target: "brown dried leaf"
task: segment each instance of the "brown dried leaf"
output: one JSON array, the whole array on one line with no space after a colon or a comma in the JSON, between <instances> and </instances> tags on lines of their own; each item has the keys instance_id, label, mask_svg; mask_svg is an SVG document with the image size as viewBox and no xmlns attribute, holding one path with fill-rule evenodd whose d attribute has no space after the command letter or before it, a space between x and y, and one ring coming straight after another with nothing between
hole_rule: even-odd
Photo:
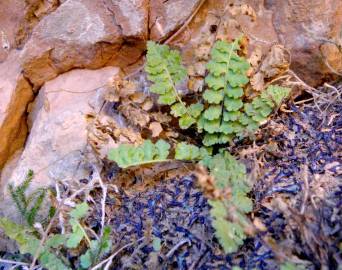
<instances>
[{"instance_id":1,"label":"brown dried leaf","mask_svg":"<svg viewBox=\"0 0 342 270\"><path fill-rule=\"evenodd\" d=\"M135 93L137 89L137 86L135 82L127 80L122 79L122 75L120 74L112 77L107 84L107 90L105 95L105 99L108 101L113 102L117 102L122 98L126 98Z\"/></svg>"},{"instance_id":2,"label":"brown dried leaf","mask_svg":"<svg viewBox=\"0 0 342 270\"><path fill-rule=\"evenodd\" d=\"M160 123L158 122L151 122L149 126L149 130L150 129L152 133L152 137L158 137L163 130L163 129Z\"/></svg>"},{"instance_id":3,"label":"brown dried leaf","mask_svg":"<svg viewBox=\"0 0 342 270\"><path fill-rule=\"evenodd\" d=\"M251 68L254 72L255 71L259 65L261 61L262 57L262 51L260 47L256 47L250 56L248 60L249 64L250 62Z\"/></svg>"},{"instance_id":4,"label":"brown dried leaf","mask_svg":"<svg viewBox=\"0 0 342 270\"><path fill-rule=\"evenodd\" d=\"M131 94L129 98L132 102L140 104L144 102L147 97L143 92L136 92L132 94L132 96Z\"/></svg>"},{"instance_id":5,"label":"brown dried leaf","mask_svg":"<svg viewBox=\"0 0 342 270\"><path fill-rule=\"evenodd\" d=\"M147 125L150 121L150 117L147 112L139 108L134 106L131 104L123 104L125 105L120 105L118 109L124 116L129 122L136 126L144 127L148 126Z\"/></svg>"},{"instance_id":6,"label":"brown dried leaf","mask_svg":"<svg viewBox=\"0 0 342 270\"><path fill-rule=\"evenodd\" d=\"M209 198L216 199L220 199L227 198L231 195L230 193L230 189L220 190L216 189L215 186L215 181L214 177L209 174L207 169L203 166L201 165L197 165L195 171L195 175L197 179L199 184L204 192L205 195Z\"/></svg>"},{"instance_id":7,"label":"brown dried leaf","mask_svg":"<svg viewBox=\"0 0 342 270\"><path fill-rule=\"evenodd\" d=\"M280 75L289 68L289 61L287 56L285 52L286 52L285 48L281 45L275 45L271 47L270 51L261 64L259 68L251 66L254 70L258 70L251 78L250 82L255 91L262 91L265 86L265 80L272 79ZM257 63L260 53L255 51L255 55L251 54L250 63Z\"/></svg>"},{"instance_id":8,"label":"brown dried leaf","mask_svg":"<svg viewBox=\"0 0 342 270\"><path fill-rule=\"evenodd\" d=\"M131 143L142 143L143 140L140 133L130 128L122 127L114 118L104 115L102 115L90 121L88 128L88 141L97 155L101 158L105 158L108 153L109 149L116 147L118 143L128 142Z\"/></svg>"},{"instance_id":9,"label":"brown dried leaf","mask_svg":"<svg viewBox=\"0 0 342 270\"><path fill-rule=\"evenodd\" d=\"M200 44L194 51L194 55L196 60L202 60L207 61L209 58L210 53L212 46L212 42L208 41Z\"/></svg>"},{"instance_id":10,"label":"brown dried leaf","mask_svg":"<svg viewBox=\"0 0 342 270\"><path fill-rule=\"evenodd\" d=\"M190 77L188 83L188 88L190 91L197 92L202 92L204 85L204 79L201 77Z\"/></svg>"},{"instance_id":11,"label":"brown dried leaf","mask_svg":"<svg viewBox=\"0 0 342 270\"><path fill-rule=\"evenodd\" d=\"M241 4L243 5L238 5L234 6L229 9L230 13L234 16L241 15L245 15L250 16L253 21L255 21L257 17L255 10L249 5L247 4Z\"/></svg>"},{"instance_id":12,"label":"brown dried leaf","mask_svg":"<svg viewBox=\"0 0 342 270\"><path fill-rule=\"evenodd\" d=\"M155 113L150 113L151 118L152 118L156 121L164 124L168 123L173 119L167 114L166 114L159 112L153 112Z\"/></svg>"},{"instance_id":13,"label":"brown dried leaf","mask_svg":"<svg viewBox=\"0 0 342 270\"><path fill-rule=\"evenodd\" d=\"M141 106L143 110L148 111L152 109L154 105L153 101L149 98L147 98L143 103Z\"/></svg>"},{"instance_id":14,"label":"brown dried leaf","mask_svg":"<svg viewBox=\"0 0 342 270\"><path fill-rule=\"evenodd\" d=\"M259 71L264 72L265 78L272 78L280 74L286 70L289 66L289 62L286 56L285 51L286 53L284 46L280 45L273 45L270 52L262 63Z\"/></svg>"},{"instance_id":15,"label":"brown dried leaf","mask_svg":"<svg viewBox=\"0 0 342 270\"><path fill-rule=\"evenodd\" d=\"M255 218L253 221L253 223L257 230L262 231L262 232L267 231L267 228L259 218Z\"/></svg>"},{"instance_id":16,"label":"brown dried leaf","mask_svg":"<svg viewBox=\"0 0 342 270\"><path fill-rule=\"evenodd\" d=\"M264 89L265 85L264 78L264 74L261 72L256 72L258 73L254 74L250 80L250 82L254 90L258 91L262 91Z\"/></svg>"},{"instance_id":17,"label":"brown dried leaf","mask_svg":"<svg viewBox=\"0 0 342 270\"><path fill-rule=\"evenodd\" d=\"M165 136L168 138L177 138L179 137L179 133L171 130L169 130L165 132Z\"/></svg>"}]
</instances>

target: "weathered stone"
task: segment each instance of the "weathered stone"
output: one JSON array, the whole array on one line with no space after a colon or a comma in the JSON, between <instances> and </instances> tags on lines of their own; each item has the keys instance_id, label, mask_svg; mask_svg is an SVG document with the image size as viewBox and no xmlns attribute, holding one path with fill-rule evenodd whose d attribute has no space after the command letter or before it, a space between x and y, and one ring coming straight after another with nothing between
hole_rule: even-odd
<instances>
[{"instance_id":1,"label":"weathered stone","mask_svg":"<svg viewBox=\"0 0 342 270\"><path fill-rule=\"evenodd\" d=\"M94 69L109 65L119 64L124 66L135 62L140 56L143 50L141 43L144 44L147 36L147 6L144 6L145 0L137 1L133 5L129 2L120 1L114 4L109 1L75 0L69 0L60 5L56 11L43 18L35 28L30 39L25 46L23 54L23 67L25 76L37 87L41 85L46 81L51 79L73 68L89 68ZM127 57L119 63L116 59L118 55ZM129 20L124 20L119 24L117 17L121 18L125 17L131 19ZM134 48L133 53L127 53L127 48ZM136 18L131 20L133 14ZM123 46L127 44L131 46Z\"/></svg>"},{"instance_id":2,"label":"weathered stone","mask_svg":"<svg viewBox=\"0 0 342 270\"><path fill-rule=\"evenodd\" d=\"M28 1L16 0L2 0L0 3L0 62L5 60L11 49L18 48L22 46L26 41L33 28L39 21L43 17L57 8L58 4L58 0L32 0Z\"/></svg>"},{"instance_id":3,"label":"weathered stone","mask_svg":"<svg viewBox=\"0 0 342 270\"><path fill-rule=\"evenodd\" d=\"M88 172L84 166L87 162L84 154L87 150L87 121L85 115L90 112L94 111L93 105L98 101L99 95L102 86L105 85L108 79L119 72L119 69L115 67L108 67L97 70L73 70L62 75L46 83L41 89L30 114L30 118L33 123L30 133L23 152L18 154L14 161L9 163L5 166L1 180L1 192L0 199L5 200L9 198L5 187L10 183L16 185L22 182L30 168L36 173L32 184L32 189L53 184L57 180L68 182L85 177Z\"/></svg>"},{"instance_id":4,"label":"weathered stone","mask_svg":"<svg viewBox=\"0 0 342 270\"><path fill-rule=\"evenodd\" d=\"M5 0L0 2L0 63L6 60L9 53L10 49L16 47L16 33L20 27L21 23L25 16L25 5L24 1L18 0L10 1L12 0Z\"/></svg>"},{"instance_id":5,"label":"weathered stone","mask_svg":"<svg viewBox=\"0 0 342 270\"><path fill-rule=\"evenodd\" d=\"M27 132L26 117L26 111L27 105L33 98L32 88L30 85L21 73L20 63L18 60L19 55L17 51L13 50L9 55L6 61L0 64L0 169L9 157L11 155L24 144Z\"/></svg>"},{"instance_id":6,"label":"weathered stone","mask_svg":"<svg viewBox=\"0 0 342 270\"><path fill-rule=\"evenodd\" d=\"M289 1L275 1L269 0L265 2L266 8L273 11L273 24L281 43L285 45L291 52L292 56L292 63L291 68L304 80L311 85L316 86L320 84L325 80L332 79L332 72L324 62L323 56L320 51L320 46L328 43L324 40L333 40L342 42L342 37L340 36L342 24L342 1L338 0L315 0L309 1L303 0ZM326 59L330 64L334 65L333 61L342 62L342 54L335 48L331 47L325 53ZM340 64L334 67L341 68Z\"/></svg>"},{"instance_id":7,"label":"weathered stone","mask_svg":"<svg viewBox=\"0 0 342 270\"><path fill-rule=\"evenodd\" d=\"M217 33L211 33L211 26L219 26L217 36L227 39L235 38L243 34L249 38L249 52L259 45L264 53L268 51L271 46L278 43L284 45L291 54L292 61L290 68L296 72L304 81L313 86L317 86L334 78L334 72L342 73L342 38L341 34L342 24L342 2L338 0L322 0L306 1L302 0L290 1L281 1L269 0L265 1L253 0L230 1L218 0L207 0L187 29L176 41L178 45L182 44L187 58L192 60L199 43L207 43ZM232 15L228 6L232 4L237 5L249 4L255 12L256 19L244 13ZM334 42L340 46L340 50L331 43ZM219 23L219 16L222 16ZM222 13L226 9L225 15Z\"/></svg>"},{"instance_id":8,"label":"weathered stone","mask_svg":"<svg viewBox=\"0 0 342 270\"><path fill-rule=\"evenodd\" d=\"M150 18L150 39L155 40L163 40L170 36L175 29L179 28L194 11L199 3L202 1L198 0L173 0L167 1L157 0L153 0L149 2L151 7Z\"/></svg>"}]
</instances>

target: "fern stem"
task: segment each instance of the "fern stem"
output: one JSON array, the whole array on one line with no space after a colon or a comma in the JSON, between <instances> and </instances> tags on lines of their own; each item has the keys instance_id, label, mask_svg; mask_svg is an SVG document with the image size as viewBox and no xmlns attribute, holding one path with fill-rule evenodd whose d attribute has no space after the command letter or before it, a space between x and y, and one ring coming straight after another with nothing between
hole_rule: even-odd
<instances>
[{"instance_id":1,"label":"fern stem","mask_svg":"<svg viewBox=\"0 0 342 270\"><path fill-rule=\"evenodd\" d=\"M77 225L81 230L86 240L90 247L91 241L88 236L83 227L79 222L79 221L75 219L75 221Z\"/></svg>"},{"instance_id":2,"label":"fern stem","mask_svg":"<svg viewBox=\"0 0 342 270\"><path fill-rule=\"evenodd\" d=\"M235 39L233 43L232 44L231 49L229 53L228 60L226 64L226 71L227 69L225 76L225 81L227 85L228 83L228 76L227 76L229 68L232 55L235 47L239 41L239 39ZM222 124L223 120L224 104L224 97L221 102L221 115L220 124ZM225 95L224 90L223 92L223 98Z\"/></svg>"},{"instance_id":3,"label":"fern stem","mask_svg":"<svg viewBox=\"0 0 342 270\"><path fill-rule=\"evenodd\" d=\"M127 168L136 166L140 166L149 164L158 163L168 162L175 161L174 159L163 159L159 160L150 160L142 162L131 163L129 166L123 167L121 167L125 169Z\"/></svg>"}]
</instances>

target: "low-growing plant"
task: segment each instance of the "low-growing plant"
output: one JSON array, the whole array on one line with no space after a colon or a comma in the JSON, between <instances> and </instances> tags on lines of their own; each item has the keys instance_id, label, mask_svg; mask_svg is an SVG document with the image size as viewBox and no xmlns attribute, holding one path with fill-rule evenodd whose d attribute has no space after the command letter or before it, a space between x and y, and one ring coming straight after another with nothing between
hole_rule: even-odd
<instances>
[{"instance_id":1,"label":"low-growing plant","mask_svg":"<svg viewBox=\"0 0 342 270\"><path fill-rule=\"evenodd\" d=\"M45 240L39 230L37 230L34 223L37 212L42 204L34 203L32 208L25 207L37 191L27 196L25 192L28 189L33 177L33 172L29 171L28 175L23 183L17 187L10 186L12 197L20 212L28 221L28 226L18 224L4 217L0 217L0 227L9 238L16 241L21 254L29 254L33 257L37 257L40 265L49 270L66 270L73 269L68 260L63 254L63 250L71 250L80 247L82 241L84 241L88 248L84 254L80 256L78 269L88 269L94 265L110 251L112 246L110 238L111 227L104 227L103 234L99 239L91 240L84 228L81 221L87 216L89 209L88 204L84 202L75 206L69 213L66 225L70 228L70 232L63 234L49 232ZM27 219L28 213L34 213L29 215ZM33 211L31 209L38 209Z\"/></svg>"},{"instance_id":2,"label":"low-growing plant","mask_svg":"<svg viewBox=\"0 0 342 270\"><path fill-rule=\"evenodd\" d=\"M34 172L31 170L29 170L23 183L15 187L11 183L9 186L9 191L12 198L17 208L21 215L29 226L33 226L37 217L39 211L46 196L47 189L43 188L38 189L34 192L27 196L26 194L34 176ZM53 214L53 208L51 208L50 213Z\"/></svg>"},{"instance_id":3,"label":"low-growing plant","mask_svg":"<svg viewBox=\"0 0 342 270\"><path fill-rule=\"evenodd\" d=\"M159 95L158 103L171 105L171 114L175 117L179 117L179 127L185 130L195 124L199 133L204 133L203 144L209 146L217 144L224 144L229 142L236 137L242 138L254 133L272 112L274 108L278 107L284 98L288 96L290 89L275 85L271 85L251 101L245 101L244 91L244 87L249 81L246 74L250 66L246 59L238 55L240 47L238 38L234 42L230 43L223 41L217 41L214 46L211 52L211 59L207 65L208 74L205 79L208 87L204 92L202 97L203 101L188 105L183 101L177 88L177 84L186 77L185 70L181 63L180 54L176 51L171 50L165 45L159 45L153 42L148 43L147 61L145 70L148 74L148 78L152 81L151 92Z\"/></svg>"},{"instance_id":4,"label":"low-growing plant","mask_svg":"<svg viewBox=\"0 0 342 270\"><path fill-rule=\"evenodd\" d=\"M229 196L222 196L218 198L210 199L212 223L219 241L226 253L236 252L247 236L245 230L250 223L247 215L253 208L252 200L247 196L251 189L251 185L247 180L246 167L226 151L220 150L215 155L211 146L228 143L235 139L240 139L254 134L272 112L290 94L290 89L275 85L271 85L250 101L245 95L244 88L250 80L246 75L250 65L240 53L239 38L233 42L217 41L214 45L211 52L211 59L207 65L208 74L205 79L207 87L203 94L198 96L196 103L187 104L182 97L182 92L178 90L178 86L186 77L186 70L182 64L180 53L164 45L160 45L150 41L147 46L147 60L145 68L149 79L152 83L150 91L158 95L158 104L170 106L170 113L178 119L179 127L183 129L196 128L199 133L203 133L202 147L180 142L176 144L174 157L170 157L171 145L161 140L154 145L149 139L139 146L125 144L109 151L109 159L114 161L122 168L172 160L188 160L198 162L206 167L214 178L215 189L219 191L230 190Z\"/></svg>"}]
</instances>

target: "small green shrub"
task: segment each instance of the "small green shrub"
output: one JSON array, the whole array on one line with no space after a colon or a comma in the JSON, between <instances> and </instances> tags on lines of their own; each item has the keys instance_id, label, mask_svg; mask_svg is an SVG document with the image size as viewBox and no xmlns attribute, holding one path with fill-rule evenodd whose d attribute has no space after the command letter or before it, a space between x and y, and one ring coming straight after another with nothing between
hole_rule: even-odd
<instances>
[{"instance_id":1,"label":"small green shrub","mask_svg":"<svg viewBox=\"0 0 342 270\"><path fill-rule=\"evenodd\" d=\"M18 210L29 226L33 226L35 222L37 216L46 195L47 190L43 188L38 189L27 197L26 193L31 183L35 173L31 170L29 170L23 183L16 187L10 184L9 187L9 191L14 202ZM54 210L49 210L52 211Z\"/></svg>"},{"instance_id":2,"label":"small green shrub","mask_svg":"<svg viewBox=\"0 0 342 270\"><path fill-rule=\"evenodd\" d=\"M85 202L77 205L69 214L68 220L66 225L70 228L71 233L59 234L49 233L46 239L42 243L41 234L33 227L37 212L41 206L40 200L36 201L31 208L27 207L32 200L30 200L39 190L27 196L24 192L28 189L33 177L33 172L30 170L25 180L20 186L14 188L12 185L10 188L13 200L17 206L19 211L28 221L28 226L18 224L4 217L0 218L0 227L9 238L16 241L19 247L19 251L23 254L30 254L32 257L37 256L40 265L49 270L70 270L72 268L66 257L63 256L63 250L68 250L78 248L84 239L89 247L84 254L80 257L80 269L87 269L97 263L111 250L110 227L104 227L102 238L91 241L82 224L82 220L88 215L89 207ZM31 209L38 209L33 211ZM34 213L29 215L27 213Z\"/></svg>"}]
</instances>

